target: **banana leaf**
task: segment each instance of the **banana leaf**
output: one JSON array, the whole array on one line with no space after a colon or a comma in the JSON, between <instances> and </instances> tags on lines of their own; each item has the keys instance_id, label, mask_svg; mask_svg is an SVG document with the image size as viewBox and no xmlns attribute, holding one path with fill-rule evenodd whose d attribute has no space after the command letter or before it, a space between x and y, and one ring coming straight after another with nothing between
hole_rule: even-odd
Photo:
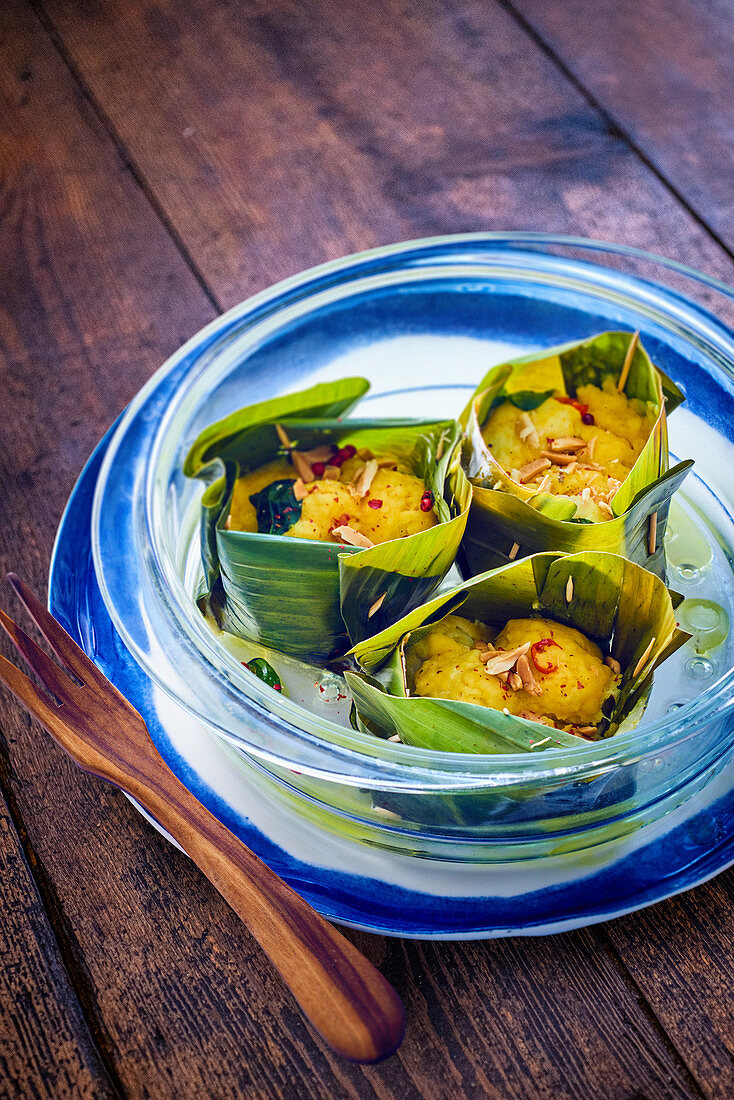
<instances>
[{"instance_id":1,"label":"banana leaf","mask_svg":"<svg viewBox=\"0 0 734 1100\"><path fill-rule=\"evenodd\" d=\"M653 670L690 637L676 626L674 608L681 601L655 575L618 555L590 551L567 556L544 552L485 573L433 598L378 634L355 645L352 652L362 671L345 674L363 732L398 734L405 744L428 749L469 753L520 753L572 748L584 743L575 735L473 703L413 696L406 676L405 645L418 640L433 625L454 612L500 629L511 618L541 615L578 629L618 661L624 673L600 728L606 737L640 722L651 688ZM572 597L568 600L569 576L572 580Z\"/></svg>"},{"instance_id":2,"label":"banana leaf","mask_svg":"<svg viewBox=\"0 0 734 1100\"><path fill-rule=\"evenodd\" d=\"M204 431L192 446L183 470L210 482L202 499L201 542L204 582L200 595L223 629L305 660L324 661L340 655L352 643L423 602L435 589L454 562L465 527L472 492L459 462L460 430L455 422L340 419L368 388L364 379L350 379L320 386L242 410ZM396 456L432 490L439 524L420 533L365 549L329 542L226 529L235 482L239 474L275 459L281 445L274 425L281 424L300 449L313 449L326 443L349 444Z\"/></svg>"},{"instance_id":3,"label":"banana leaf","mask_svg":"<svg viewBox=\"0 0 734 1100\"><path fill-rule=\"evenodd\" d=\"M682 403L684 395L664 373L654 366L642 345L637 343L623 390L627 397L648 402L657 414L653 429L637 461L611 501L612 519L597 523L576 520L576 504L568 498L538 491L515 482L495 460L480 431L494 408L506 400L525 411L535 408L555 392L574 397L579 386L589 384L601 386L606 378L619 379L631 339L630 333L608 332L579 343L569 343L496 366L486 373L460 418L464 433L464 464L475 491L460 563L466 576L505 564L512 554L520 558L546 549L565 552L602 551L620 554L665 578L664 538L672 495L681 485L693 463L689 459L670 469L666 416ZM651 523L655 523L655 538L651 538Z\"/></svg>"}]
</instances>

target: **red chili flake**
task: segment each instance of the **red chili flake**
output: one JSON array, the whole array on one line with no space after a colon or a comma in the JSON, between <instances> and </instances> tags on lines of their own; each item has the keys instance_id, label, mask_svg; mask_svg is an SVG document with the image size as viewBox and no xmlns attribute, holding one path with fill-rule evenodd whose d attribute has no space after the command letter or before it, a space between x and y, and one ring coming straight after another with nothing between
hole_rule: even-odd
<instances>
[{"instance_id":1,"label":"red chili flake","mask_svg":"<svg viewBox=\"0 0 734 1100\"><path fill-rule=\"evenodd\" d=\"M368 501L368 506L373 509L378 509L382 508L383 502L381 499L373 498Z\"/></svg>"},{"instance_id":2,"label":"red chili flake","mask_svg":"<svg viewBox=\"0 0 734 1100\"><path fill-rule=\"evenodd\" d=\"M585 412L581 418L583 423L588 426L591 426L595 424L595 419L592 413Z\"/></svg>"},{"instance_id":3,"label":"red chili flake","mask_svg":"<svg viewBox=\"0 0 734 1100\"><path fill-rule=\"evenodd\" d=\"M312 471L316 478L321 478L325 471L325 463L321 462L317 462L312 465Z\"/></svg>"},{"instance_id":4,"label":"red chili flake","mask_svg":"<svg viewBox=\"0 0 734 1100\"><path fill-rule=\"evenodd\" d=\"M584 685L579 681L577 679L577 685L576 685L578 690L582 690L584 689Z\"/></svg>"},{"instance_id":5,"label":"red chili flake","mask_svg":"<svg viewBox=\"0 0 734 1100\"><path fill-rule=\"evenodd\" d=\"M434 503L434 495L430 490L426 490L423 495L420 502L420 507L421 511L426 512L430 511L433 507Z\"/></svg>"},{"instance_id":6,"label":"red chili flake","mask_svg":"<svg viewBox=\"0 0 734 1100\"><path fill-rule=\"evenodd\" d=\"M353 458L356 454L356 447L352 445L346 445L340 449L339 454L343 461Z\"/></svg>"},{"instance_id":7,"label":"red chili flake","mask_svg":"<svg viewBox=\"0 0 734 1100\"><path fill-rule=\"evenodd\" d=\"M572 406L583 416L588 413L588 404L580 402L575 398L573 398L563 395L565 396L557 396L556 400L563 404L566 404Z\"/></svg>"},{"instance_id":8,"label":"red chili flake","mask_svg":"<svg viewBox=\"0 0 734 1100\"><path fill-rule=\"evenodd\" d=\"M554 659L554 655L546 652L550 647L561 648L558 643L551 638L546 638L538 641L531 646L531 656L534 664L539 672L546 674L556 671L559 666L559 662Z\"/></svg>"}]
</instances>

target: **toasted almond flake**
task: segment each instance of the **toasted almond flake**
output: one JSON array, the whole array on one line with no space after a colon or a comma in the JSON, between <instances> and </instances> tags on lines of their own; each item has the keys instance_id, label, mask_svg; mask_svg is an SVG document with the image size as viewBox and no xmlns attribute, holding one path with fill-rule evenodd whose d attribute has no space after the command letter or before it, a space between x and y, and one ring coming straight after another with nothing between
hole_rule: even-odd
<instances>
[{"instance_id":1,"label":"toasted almond flake","mask_svg":"<svg viewBox=\"0 0 734 1100\"><path fill-rule=\"evenodd\" d=\"M516 422L516 429L521 440L528 443L528 445L535 449L539 446L539 439L536 428L527 412L523 412L518 418Z\"/></svg>"},{"instance_id":2,"label":"toasted almond flake","mask_svg":"<svg viewBox=\"0 0 734 1100\"><path fill-rule=\"evenodd\" d=\"M537 492L540 493L546 492L549 488L551 484L550 475L546 474L537 488Z\"/></svg>"},{"instance_id":3,"label":"toasted almond flake","mask_svg":"<svg viewBox=\"0 0 734 1100\"><path fill-rule=\"evenodd\" d=\"M344 524L331 529L331 535L341 542L351 545L363 548L371 548L374 544L368 537L355 530L349 525Z\"/></svg>"},{"instance_id":4,"label":"toasted almond flake","mask_svg":"<svg viewBox=\"0 0 734 1100\"><path fill-rule=\"evenodd\" d=\"M523 685L522 679L517 673L513 672L508 675L508 683L511 689L515 691L522 689Z\"/></svg>"},{"instance_id":5,"label":"toasted almond flake","mask_svg":"<svg viewBox=\"0 0 734 1100\"><path fill-rule=\"evenodd\" d=\"M520 545L516 542L514 542L509 552L507 559L511 561L515 559L520 549Z\"/></svg>"},{"instance_id":6,"label":"toasted almond flake","mask_svg":"<svg viewBox=\"0 0 734 1100\"><path fill-rule=\"evenodd\" d=\"M357 452L357 457L361 460L365 462L369 460L374 458L373 452L368 448L360 448Z\"/></svg>"},{"instance_id":7,"label":"toasted almond flake","mask_svg":"<svg viewBox=\"0 0 734 1100\"><path fill-rule=\"evenodd\" d=\"M531 644L529 641L509 652L500 652L495 656L490 656L485 665L486 672L490 675L499 675L513 669L519 657L524 656L530 648Z\"/></svg>"},{"instance_id":8,"label":"toasted almond flake","mask_svg":"<svg viewBox=\"0 0 734 1100\"><path fill-rule=\"evenodd\" d=\"M612 509L608 503L604 499L599 499L596 503L601 512L610 519L613 518L613 513Z\"/></svg>"},{"instance_id":9,"label":"toasted almond flake","mask_svg":"<svg viewBox=\"0 0 734 1100\"><path fill-rule=\"evenodd\" d=\"M592 725L582 726L576 727L578 733L583 735L597 732L597 727Z\"/></svg>"},{"instance_id":10,"label":"toasted almond flake","mask_svg":"<svg viewBox=\"0 0 734 1100\"><path fill-rule=\"evenodd\" d=\"M339 480L341 472L340 468L332 465L326 465L323 476L326 480Z\"/></svg>"},{"instance_id":11,"label":"toasted almond flake","mask_svg":"<svg viewBox=\"0 0 734 1100\"><path fill-rule=\"evenodd\" d=\"M549 468L551 464L549 460L544 458L539 458L523 466L518 472L518 478L520 483L524 484L532 480L545 470Z\"/></svg>"},{"instance_id":12,"label":"toasted almond flake","mask_svg":"<svg viewBox=\"0 0 734 1100\"><path fill-rule=\"evenodd\" d=\"M546 450L540 450L541 457L548 459L552 464L565 467L575 465L576 461L575 456L570 453L563 453Z\"/></svg>"},{"instance_id":13,"label":"toasted almond flake","mask_svg":"<svg viewBox=\"0 0 734 1100\"><path fill-rule=\"evenodd\" d=\"M530 694L540 696L541 690L536 682L527 658L524 654L518 658L516 666L516 671L521 680L522 686L525 691Z\"/></svg>"},{"instance_id":14,"label":"toasted almond flake","mask_svg":"<svg viewBox=\"0 0 734 1100\"><path fill-rule=\"evenodd\" d=\"M637 345L639 341L640 332L636 331L633 335L629 343L622 369L617 385L617 392L623 392L631 367L632 362Z\"/></svg>"},{"instance_id":15,"label":"toasted almond flake","mask_svg":"<svg viewBox=\"0 0 734 1100\"><path fill-rule=\"evenodd\" d=\"M350 486L350 490L358 499L362 499L366 496L370 489L372 482L378 471L378 463L372 458L362 467Z\"/></svg>"},{"instance_id":16,"label":"toasted almond flake","mask_svg":"<svg viewBox=\"0 0 734 1100\"><path fill-rule=\"evenodd\" d=\"M573 578L572 575L569 575L565 591L565 596L567 604L570 604L573 598L574 588Z\"/></svg>"},{"instance_id":17,"label":"toasted almond flake","mask_svg":"<svg viewBox=\"0 0 734 1100\"><path fill-rule=\"evenodd\" d=\"M330 445L322 445L310 450L302 450L300 453L312 464L318 462L326 463L332 456L334 452Z\"/></svg>"},{"instance_id":18,"label":"toasted almond flake","mask_svg":"<svg viewBox=\"0 0 734 1100\"><path fill-rule=\"evenodd\" d=\"M657 528L657 512L653 512L649 518L648 541L648 551L650 555L654 554L656 550Z\"/></svg>"},{"instance_id":19,"label":"toasted almond flake","mask_svg":"<svg viewBox=\"0 0 734 1100\"><path fill-rule=\"evenodd\" d=\"M304 481L299 477L295 482L293 488L293 492L296 500L301 502L308 494Z\"/></svg>"},{"instance_id":20,"label":"toasted almond flake","mask_svg":"<svg viewBox=\"0 0 734 1100\"><path fill-rule=\"evenodd\" d=\"M389 742L396 743L402 743L401 740L399 733L391 736L387 739Z\"/></svg>"},{"instance_id":21,"label":"toasted almond flake","mask_svg":"<svg viewBox=\"0 0 734 1100\"><path fill-rule=\"evenodd\" d=\"M437 445L435 459L437 463L440 460L444 452L445 445L447 437L445 432L442 432Z\"/></svg>"},{"instance_id":22,"label":"toasted almond flake","mask_svg":"<svg viewBox=\"0 0 734 1100\"><path fill-rule=\"evenodd\" d=\"M557 437L550 442L549 449L555 452L577 452L583 449L587 444L585 440L578 437Z\"/></svg>"},{"instance_id":23,"label":"toasted almond flake","mask_svg":"<svg viewBox=\"0 0 734 1100\"><path fill-rule=\"evenodd\" d=\"M517 469L513 468L509 473L510 479L514 481L519 483L520 479L519 473Z\"/></svg>"},{"instance_id":24,"label":"toasted almond flake","mask_svg":"<svg viewBox=\"0 0 734 1100\"><path fill-rule=\"evenodd\" d=\"M598 437L595 434L588 442L586 448L589 458L593 458L596 447Z\"/></svg>"},{"instance_id":25,"label":"toasted almond flake","mask_svg":"<svg viewBox=\"0 0 734 1100\"><path fill-rule=\"evenodd\" d=\"M280 424L276 424L275 429L282 446L289 450L293 449L293 445L288 435L285 430Z\"/></svg>"},{"instance_id":26,"label":"toasted almond flake","mask_svg":"<svg viewBox=\"0 0 734 1100\"><path fill-rule=\"evenodd\" d=\"M633 672L633 680L640 672L645 666L651 654L656 640L654 635L637 663Z\"/></svg>"},{"instance_id":27,"label":"toasted almond flake","mask_svg":"<svg viewBox=\"0 0 734 1100\"><path fill-rule=\"evenodd\" d=\"M308 484L314 481L315 477L311 465L301 452L292 449L291 454L291 460L296 471L303 482Z\"/></svg>"},{"instance_id":28,"label":"toasted almond flake","mask_svg":"<svg viewBox=\"0 0 734 1100\"><path fill-rule=\"evenodd\" d=\"M575 461L566 466L565 473L570 474L575 470L577 466L577 462Z\"/></svg>"},{"instance_id":29,"label":"toasted almond flake","mask_svg":"<svg viewBox=\"0 0 734 1100\"><path fill-rule=\"evenodd\" d=\"M372 618L379 610L384 602L387 594L385 591L370 607L368 613L368 619Z\"/></svg>"},{"instance_id":30,"label":"toasted almond flake","mask_svg":"<svg viewBox=\"0 0 734 1100\"><path fill-rule=\"evenodd\" d=\"M473 648L480 651L487 651L489 648L488 643L482 639L479 639L475 641Z\"/></svg>"},{"instance_id":31,"label":"toasted almond flake","mask_svg":"<svg viewBox=\"0 0 734 1100\"><path fill-rule=\"evenodd\" d=\"M611 656L607 656L604 660L604 664L608 666L612 670L615 675L620 675L622 670L621 665L615 658Z\"/></svg>"},{"instance_id":32,"label":"toasted almond flake","mask_svg":"<svg viewBox=\"0 0 734 1100\"><path fill-rule=\"evenodd\" d=\"M584 487L581 492L581 499L583 503L588 503L591 499L591 491L589 487Z\"/></svg>"},{"instance_id":33,"label":"toasted almond flake","mask_svg":"<svg viewBox=\"0 0 734 1100\"><path fill-rule=\"evenodd\" d=\"M503 486L502 485L501 481L496 481L489 487L493 490L497 490L499 489Z\"/></svg>"}]
</instances>

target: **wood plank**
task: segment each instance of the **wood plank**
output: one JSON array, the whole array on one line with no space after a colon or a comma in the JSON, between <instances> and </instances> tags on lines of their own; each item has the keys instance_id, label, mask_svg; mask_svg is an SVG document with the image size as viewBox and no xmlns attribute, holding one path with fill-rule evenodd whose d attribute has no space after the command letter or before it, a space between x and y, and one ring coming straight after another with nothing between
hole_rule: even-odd
<instances>
[{"instance_id":1,"label":"wood plank","mask_svg":"<svg viewBox=\"0 0 734 1100\"><path fill-rule=\"evenodd\" d=\"M70 57L222 304L229 305L280 277L356 249L427 234L486 229L539 229L587 235L640 246L688 262L692 258L709 273L731 275L731 262L588 104L502 7L479 0L428 0L415 9L398 0L378 5L362 0L336 6L325 0L252 0L230 4L100 1L92 10L83 1L41 0Z\"/></svg>"},{"instance_id":2,"label":"wood plank","mask_svg":"<svg viewBox=\"0 0 734 1100\"><path fill-rule=\"evenodd\" d=\"M664 4L654 0L598 0L593 5L580 0L511 0L511 4L524 18L698 214L734 249L734 21L729 0L665 0Z\"/></svg>"},{"instance_id":3,"label":"wood plank","mask_svg":"<svg viewBox=\"0 0 734 1100\"><path fill-rule=\"evenodd\" d=\"M606 925L606 934L630 970L679 1051L711 1100L727 1100L734 1095L734 1024L732 1020L732 976L734 969L732 914L734 910L734 871L729 871L708 884L657 907Z\"/></svg>"},{"instance_id":4,"label":"wood plank","mask_svg":"<svg viewBox=\"0 0 734 1100\"><path fill-rule=\"evenodd\" d=\"M131 1096L376 1097L486 1096L571 1097L690 1096L698 1092L591 933L518 943L420 946L356 937L404 994L413 1023L400 1057L368 1071L338 1063L317 1045L238 922L185 859L165 845L118 795L75 771L62 755L3 700L14 790L58 923L106 1036L106 1055ZM14 416L0 421L0 476L10 489L0 500L0 557L41 585L52 533L75 472L97 435L166 352L211 315L210 306L32 19L13 0L3 8L0 88L13 109L13 170L7 190L11 217L2 224L3 271L11 272L1 323L5 334L0 352ZM253 263L261 249L269 268L258 267L255 278L270 281L280 265L301 265L302 238L289 249L286 233L278 244L246 244ZM224 238L220 257L236 272L242 244ZM147 110L157 132L155 82ZM333 241L349 248L347 231L334 229Z\"/></svg>"},{"instance_id":5,"label":"wood plank","mask_svg":"<svg viewBox=\"0 0 734 1100\"><path fill-rule=\"evenodd\" d=\"M0 799L0 879L3 903L0 907L0 1095L7 1097L31 1096L56 1100L111 1097L115 1094L95 1047L74 992L70 985L50 926L27 865L6 805Z\"/></svg>"}]
</instances>

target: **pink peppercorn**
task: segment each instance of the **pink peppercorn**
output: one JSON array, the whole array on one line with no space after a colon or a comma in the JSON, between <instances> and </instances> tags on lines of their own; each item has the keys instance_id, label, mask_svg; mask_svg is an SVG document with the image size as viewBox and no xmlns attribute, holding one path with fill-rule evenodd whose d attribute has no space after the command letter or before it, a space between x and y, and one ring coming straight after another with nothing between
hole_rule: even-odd
<instances>
[{"instance_id":1,"label":"pink peppercorn","mask_svg":"<svg viewBox=\"0 0 734 1100\"><path fill-rule=\"evenodd\" d=\"M316 478L321 478L325 471L325 464L322 462L315 462L312 466L312 472Z\"/></svg>"},{"instance_id":2,"label":"pink peppercorn","mask_svg":"<svg viewBox=\"0 0 734 1100\"><path fill-rule=\"evenodd\" d=\"M379 509L383 506L383 501L377 498L373 498L368 501L368 506L373 509Z\"/></svg>"},{"instance_id":3,"label":"pink peppercorn","mask_svg":"<svg viewBox=\"0 0 734 1100\"><path fill-rule=\"evenodd\" d=\"M593 414L587 412L583 414L581 418L583 423L588 426L595 425L595 419Z\"/></svg>"},{"instance_id":4,"label":"pink peppercorn","mask_svg":"<svg viewBox=\"0 0 734 1100\"><path fill-rule=\"evenodd\" d=\"M352 458L356 455L356 447L352 445L346 445L338 452L344 462Z\"/></svg>"}]
</instances>

